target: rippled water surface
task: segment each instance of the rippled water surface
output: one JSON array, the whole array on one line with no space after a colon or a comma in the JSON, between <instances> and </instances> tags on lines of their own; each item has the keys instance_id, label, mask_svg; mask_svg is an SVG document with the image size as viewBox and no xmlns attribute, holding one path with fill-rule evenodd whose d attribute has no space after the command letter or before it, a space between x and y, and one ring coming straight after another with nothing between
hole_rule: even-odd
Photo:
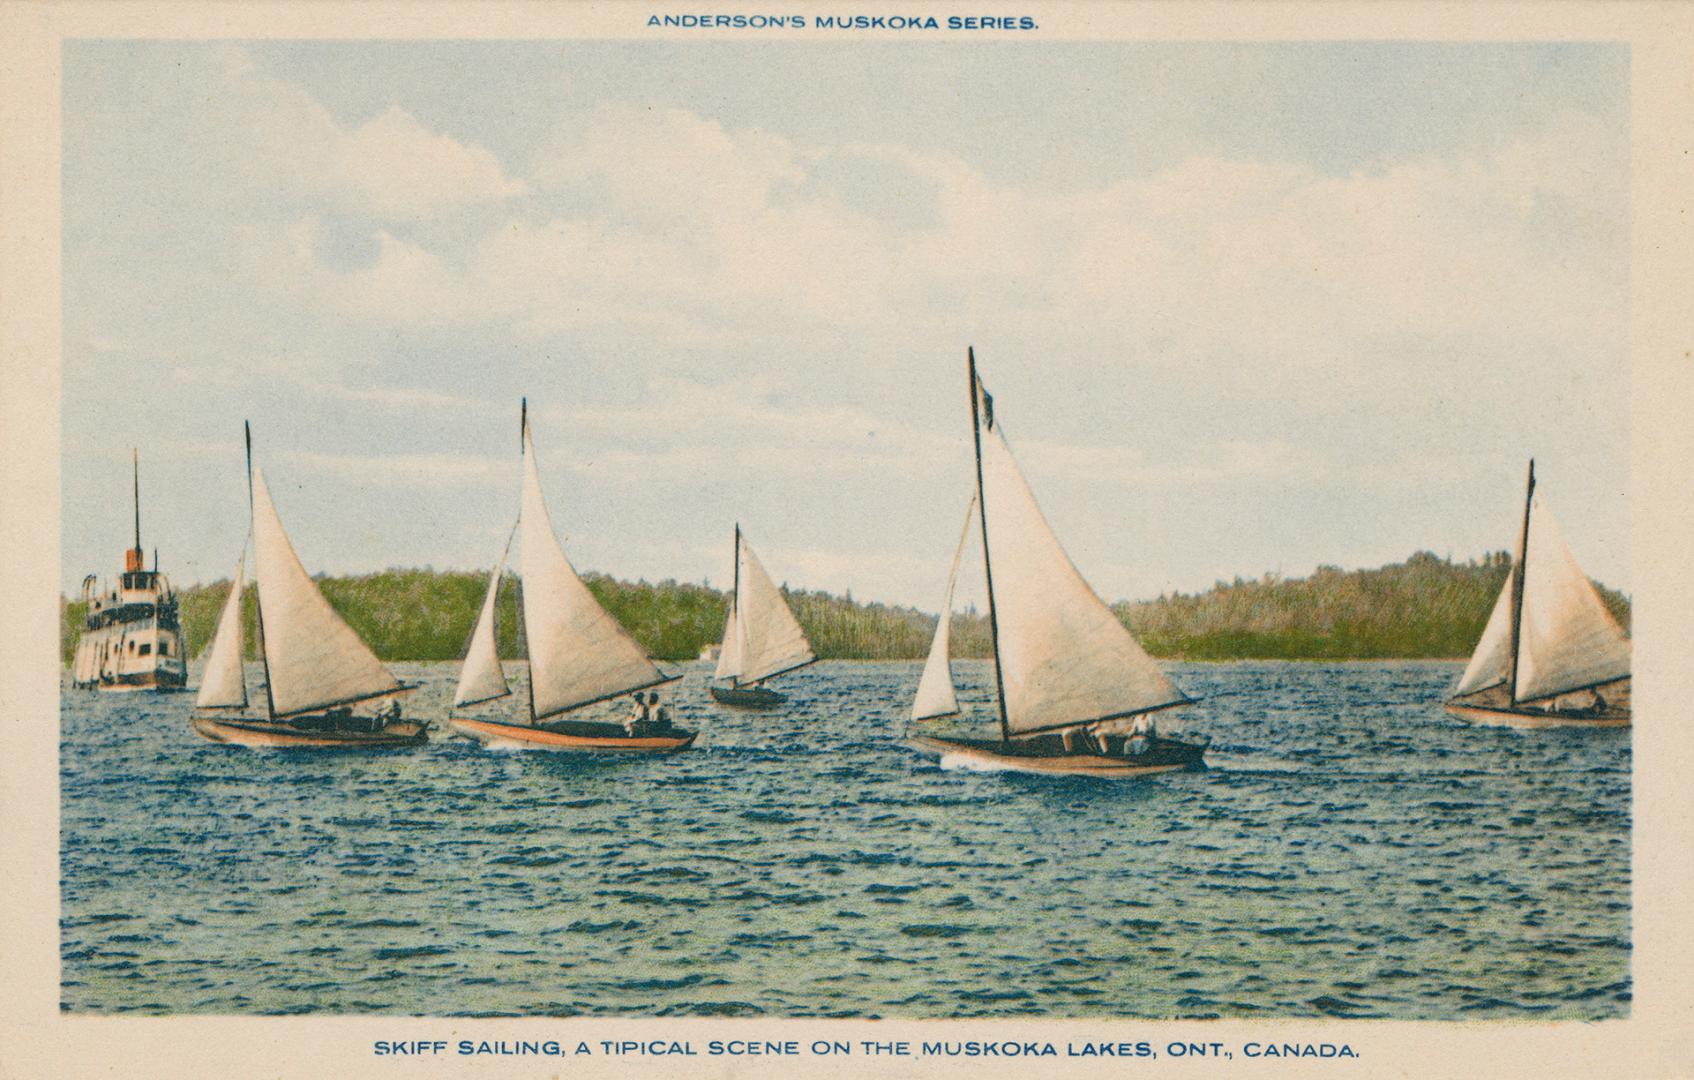
<instances>
[{"instance_id":1,"label":"rippled water surface","mask_svg":"<svg viewBox=\"0 0 1694 1080\"><path fill-rule=\"evenodd\" d=\"M1599 1019L1629 1011L1629 732L1527 731L1463 726L1438 706L1456 664L1172 665L1178 684L1206 700L1161 722L1213 736L1210 771L1118 782L948 770L900 745L918 664L823 663L780 680L792 701L773 715L714 707L700 665L671 694L701 738L696 751L657 760L491 751L441 733L424 749L378 752L248 750L201 742L186 726L192 697L66 693L62 716L62 1006L76 1012L742 1015L940 1017L1000 1015L1516 1017ZM456 665L400 665L404 677L425 682L408 711L444 717ZM965 706L989 723L990 667L956 663Z\"/></svg>"}]
</instances>

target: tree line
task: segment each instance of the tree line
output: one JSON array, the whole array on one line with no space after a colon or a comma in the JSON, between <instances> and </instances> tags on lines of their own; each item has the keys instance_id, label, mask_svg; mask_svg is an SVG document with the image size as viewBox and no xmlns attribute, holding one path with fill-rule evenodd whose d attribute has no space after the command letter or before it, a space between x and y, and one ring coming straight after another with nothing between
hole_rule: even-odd
<instances>
[{"instance_id":1,"label":"tree line","mask_svg":"<svg viewBox=\"0 0 1694 1080\"><path fill-rule=\"evenodd\" d=\"M1306 578L1285 579L1276 574L1218 583L1206 591L1112 605L1153 656L1188 659L1348 659L1464 657L1473 649L1511 565L1505 551L1460 563L1419 551L1403 563L1352 572L1325 565ZM486 588L486 574L424 568L316 579L327 600L384 661L438 661L462 658ZM691 660L722 637L727 594L700 584L629 582L590 573L584 579L596 597L657 659ZM821 659L920 659L926 654L936 617L915 609L784 587L790 605ZM200 653L210 640L230 585L227 580L179 591L181 621L191 655ZM498 644L503 657L522 656L517 579L508 574L497 601ZM952 644L955 657L991 656L989 623L981 612L967 611L953 615ZM64 602L62 648L67 663L74 652L85 614L81 601ZM1603 600L1626 630L1630 624L1630 599L1599 585ZM251 655L256 601L250 589L243 606Z\"/></svg>"}]
</instances>

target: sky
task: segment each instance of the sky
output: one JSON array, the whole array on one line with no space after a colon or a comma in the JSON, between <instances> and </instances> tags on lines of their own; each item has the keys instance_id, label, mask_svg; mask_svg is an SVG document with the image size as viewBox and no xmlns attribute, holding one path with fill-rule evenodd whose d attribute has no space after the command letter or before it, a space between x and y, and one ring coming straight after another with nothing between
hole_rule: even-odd
<instances>
[{"instance_id":1,"label":"sky","mask_svg":"<svg viewBox=\"0 0 1694 1080\"><path fill-rule=\"evenodd\" d=\"M552 517L578 570L728 585L735 522L778 581L935 610L973 482L965 369L969 345L1041 507L1083 574L1108 601L1203 589L1220 579L1394 563L1421 549L1465 560L1515 543L1527 458L1583 567L1606 584L1629 589L1629 50L1612 44L681 42L78 42L63 52L63 589L117 570L131 534L129 451L141 451L143 540L178 586L227 577L248 532L242 421L300 556L311 572L491 567L518 511L518 401L527 396Z\"/></svg>"}]
</instances>

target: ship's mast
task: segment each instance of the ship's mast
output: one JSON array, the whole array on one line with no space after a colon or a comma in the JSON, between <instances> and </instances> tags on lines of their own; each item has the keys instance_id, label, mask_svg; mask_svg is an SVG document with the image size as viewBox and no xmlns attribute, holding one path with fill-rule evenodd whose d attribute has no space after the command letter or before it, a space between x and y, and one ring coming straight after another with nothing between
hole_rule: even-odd
<instances>
[{"instance_id":1,"label":"ship's mast","mask_svg":"<svg viewBox=\"0 0 1694 1080\"><path fill-rule=\"evenodd\" d=\"M253 528L255 540L255 582L254 596L259 655L264 669L268 715L274 721L277 714L275 704L265 636L262 603L262 591L257 587L259 570L257 545L258 535L257 529ZM253 472L250 422L244 421L244 428L251 523L253 511Z\"/></svg>"},{"instance_id":2,"label":"ship's mast","mask_svg":"<svg viewBox=\"0 0 1694 1080\"><path fill-rule=\"evenodd\" d=\"M984 553L984 563L988 602L988 610L995 661L995 676L999 719L1002 743L1009 742L1009 733L992 575L992 561L989 554L989 541L983 480L979 402L980 383L976 372L973 347L968 347L967 351L979 513Z\"/></svg>"},{"instance_id":3,"label":"ship's mast","mask_svg":"<svg viewBox=\"0 0 1694 1080\"><path fill-rule=\"evenodd\" d=\"M145 571L144 552L141 545L139 499L138 449L132 448L132 480L134 523L134 542L132 548L125 552L125 575ZM125 580L124 588L130 587L130 582Z\"/></svg>"},{"instance_id":4,"label":"ship's mast","mask_svg":"<svg viewBox=\"0 0 1694 1080\"><path fill-rule=\"evenodd\" d=\"M1511 623L1509 692L1512 703L1517 704L1517 690L1521 636L1521 628L1528 536L1535 483L1533 458L1529 462L1524 513L1520 542L1512 578L1512 619Z\"/></svg>"},{"instance_id":5,"label":"ship's mast","mask_svg":"<svg viewBox=\"0 0 1694 1080\"><path fill-rule=\"evenodd\" d=\"M735 634L743 616L739 587L741 533L738 521L735 525L733 552L733 579L731 607L734 622L729 628L729 634ZM740 686L740 671L730 673L732 686ZM743 661L738 651L737 658L738 667ZM725 646L720 645L720 650Z\"/></svg>"},{"instance_id":6,"label":"ship's mast","mask_svg":"<svg viewBox=\"0 0 1694 1080\"><path fill-rule=\"evenodd\" d=\"M528 706L531 726L537 726L539 722L535 705L534 664L528 650L529 644L527 629L526 609L524 588L527 579L520 571L519 578L518 598L520 623L525 625L526 631L523 636L526 663L528 667L526 681L528 688ZM527 431L527 396L520 399L520 472L524 465L524 458L528 450ZM520 495L520 508L523 503Z\"/></svg>"}]
</instances>

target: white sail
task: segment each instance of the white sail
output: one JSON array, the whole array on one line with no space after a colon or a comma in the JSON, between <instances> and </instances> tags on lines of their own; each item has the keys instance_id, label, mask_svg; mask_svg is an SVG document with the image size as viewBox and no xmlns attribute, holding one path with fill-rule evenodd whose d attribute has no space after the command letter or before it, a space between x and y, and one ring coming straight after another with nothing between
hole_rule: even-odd
<instances>
[{"instance_id":1,"label":"white sail","mask_svg":"<svg viewBox=\"0 0 1694 1080\"><path fill-rule=\"evenodd\" d=\"M240 708L248 705L243 666L244 637L242 623L242 602L245 571L245 549L236 567L228 595L222 609L214 636L205 653L205 663L196 702L197 707L214 708Z\"/></svg>"},{"instance_id":2,"label":"white sail","mask_svg":"<svg viewBox=\"0 0 1694 1080\"><path fill-rule=\"evenodd\" d=\"M490 579L479 615L468 646L453 704L459 706L486 701L506 696L510 691L498 656L495 619L498 593L516 526L515 525Z\"/></svg>"},{"instance_id":3,"label":"white sail","mask_svg":"<svg viewBox=\"0 0 1694 1080\"><path fill-rule=\"evenodd\" d=\"M781 591L772 580L744 539L740 543L739 593L735 607L738 623L739 683L754 683L810 662L815 658L804 632L793 615Z\"/></svg>"},{"instance_id":4,"label":"white sail","mask_svg":"<svg viewBox=\"0 0 1694 1080\"><path fill-rule=\"evenodd\" d=\"M1479 692L1507 682L1510 677L1511 653L1511 632L1514 568L1508 571L1507 577L1471 658L1454 691L1454 696L1463 696Z\"/></svg>"},{"instance_id":5,"label":"white sail","mask_svg":"<svg viewBox=\"0 0 1694 1080\"><path fill-rule=\"evenodd\" d=\"M544 502L531 433L525 426L521 526L521 562L523 610L529 654L533 709L537 720L589 703L667 681L637 641L601 606L571 566L557 540Z\"/></svg>"},{"instance_id":6,"label":"white sail","mask_svg":"<svg viewBox=\"0 0 1694 1080\"><path fill-rule=\"evenodd\" d=\"M399 683L363 641L329 605L307 573L291 545L269 495L261 470L256 466L252 470L253 498L253 529L256 559L256 572L270 700L276 716L281 717L372 698L401 689Z\"/></svg>"},{"instance_id":7,"label":"white sail","mask_svg":"<svg viewBox=\"0 0 1694 1080\"><path fill-rule=\"evenodd\" d=\"M735 599L731 596L727 608L725 625L714 675L715 679L723 680L738 677L740 670L741 643L740 624L737 614Z\"/></svg>"},{"instance_id":8,"label":"white sail","mask_svg":"<svg viewBox=\"0 0 1694 1080\"><path fill-rule=\"evenodd\" d=\"M1556 523L1538 495L1531 499L1522 606L1517 680L1514 699L1530 702L1627 676L1630 672L1630 644L1570 551Z\"/></svg>"},{"instance_id":9,"label":"white sail","mask_svg":"<svg viewBox=\"0 0 1694 1080\"><path fill-rule=\"evenodd\" d=\"M950 668L950 630L953 597L960 563L969 537L977 500L973 493L968 506L964 525L951 567L937 625L912 705L911 717L914 721L957 714L959 708Z\"/></svg>"},{"instance_id":10,"label":"white sail","mask_svg":"<svg viewBox=\"0 0 1694 1080\"><path fill-rule=\"evenodd\" d=\"M985 392L982 396L981 454L986 527L985 547L991 564L992 598L1008 729L1013 733L1032 733L1136 713L1187 700L1081 577L1044 518L1014 458Z\"/></svg>"}]
</instances>

